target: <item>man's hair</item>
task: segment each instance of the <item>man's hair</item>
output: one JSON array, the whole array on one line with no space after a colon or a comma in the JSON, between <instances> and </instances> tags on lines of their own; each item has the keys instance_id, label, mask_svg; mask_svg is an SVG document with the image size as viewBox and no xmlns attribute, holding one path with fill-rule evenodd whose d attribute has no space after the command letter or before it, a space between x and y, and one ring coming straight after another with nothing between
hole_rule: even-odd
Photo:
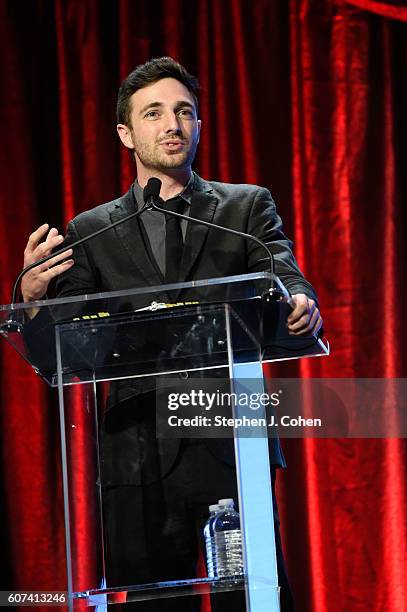
<instances>
[{"instance_id":1,"label":"man's hair","mask_svg":"<svg viewBox=\"0 0 407 612\"><path fill-rule=\"evenodd\" d=\"M165 57L155 58L143 64L136 67L123 81L119 89L116 110L118 124L119 123L126 125L130 127L131 104L130 99L133 94L140 89L144 88L165 78L174 78L183 84L192 95L197 110L198 112L198 100L197 96L199 85L197 78L187 72L185 68L171 57L163 56Z\"/></svg>"}]
</instances>

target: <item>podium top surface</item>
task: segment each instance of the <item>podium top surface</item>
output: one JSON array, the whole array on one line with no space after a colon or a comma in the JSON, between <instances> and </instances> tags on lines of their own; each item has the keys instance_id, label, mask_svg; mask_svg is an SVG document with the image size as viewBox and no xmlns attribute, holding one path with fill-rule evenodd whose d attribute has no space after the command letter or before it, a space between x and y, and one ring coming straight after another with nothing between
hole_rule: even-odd
<instances>
[{"instance_id":1,"label":"podium top surface","mask_svg":"<svg viewBox=\"0 0 407 612\"><path fill-rule=\"evenodd\" d=\"M137 287L111 292L105 292L34 301L29 303L17 303L0 305L1 323L4 317L1 313L9 313L13 311L28 311L34 308L42 308L52 306L60 306L66 304L77 304L93 302L96 307L98 302L109 299L130 297L151 299L150 302L157 302L157 296L164 295L170 296L193 292L202 294L206 292L209 296L216 295L217 301L224 301L228 298L235 299L244 299L248 291L253 292L254 289L258 295L272 289L288 297L288 293L278 277L268 272L257 272L248 274L206 279L163 285Z\"/></svg>"},{"instance_id":2,"label":"podium top surface","mask_svg":"<svg viewBox=\"0 0 407 612\"><path fill-rule=\"evenodd\" d=\"M261 360L266 361L297 358L302 356L327 354L329 350L320 338L310 337L294 338L288 335L285 322L290 310L288 294L277 278L268 273L262 272L244 275L103 293L40 301L27 304L4 305L0 307L0 333L51 387L58 384L58 373L64 384L76 384L98 380L109 380L211 369L228 366L230 358L231 326L234 330L233 350L240 360Z\"/></svg>"}]
</instances>

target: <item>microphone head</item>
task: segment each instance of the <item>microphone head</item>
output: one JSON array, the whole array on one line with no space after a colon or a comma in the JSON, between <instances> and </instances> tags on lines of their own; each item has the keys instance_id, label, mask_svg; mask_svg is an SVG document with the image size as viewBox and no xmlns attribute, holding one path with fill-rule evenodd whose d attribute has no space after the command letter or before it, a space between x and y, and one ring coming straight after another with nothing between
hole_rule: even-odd
<instances>
[{"instance_id":1,"label":"microphone head","mask_svg":"<svg viewBox=\"0 0 407 612\"><path fill-rule=\"evenodd\" d=\"M161 180L155 177L151 177L148 181L143 191L143 199L146 204L150 199L157 200L159 196L162 183Z\"/></svg>"}]
</instances>

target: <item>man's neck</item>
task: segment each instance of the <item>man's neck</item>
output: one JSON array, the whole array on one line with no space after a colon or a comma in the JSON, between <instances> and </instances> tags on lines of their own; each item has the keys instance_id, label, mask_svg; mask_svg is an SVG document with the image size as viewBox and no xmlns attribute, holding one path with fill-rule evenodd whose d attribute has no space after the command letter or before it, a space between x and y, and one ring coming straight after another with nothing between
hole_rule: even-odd
<instances>
[{"instance_id":1,"label":"man's neck","mask_svg":"<svg viewBox=\"0 0 407 612\"><path fill-rule=\"evenodd\" d=\"M192 172L191 168L183 169L175 173L173 171L171 174L165 173L159 170L152 170L152 171L144 169L142 170L138 169L137 178L140 187L144 188L150 178L153 177L160 179L162 183L160 193L160 197L165 201L176 196L181 193L187 184L191 176Z\"/></svg>"}]
</instances>

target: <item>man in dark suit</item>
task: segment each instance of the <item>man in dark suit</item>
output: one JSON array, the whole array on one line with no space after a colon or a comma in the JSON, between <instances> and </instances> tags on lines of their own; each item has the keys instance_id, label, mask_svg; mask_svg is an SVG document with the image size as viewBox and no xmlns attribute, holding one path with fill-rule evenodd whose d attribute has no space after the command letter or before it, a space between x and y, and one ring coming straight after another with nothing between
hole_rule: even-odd
<instances>
[{"instance_id":1,"label":"man in dark suit","mask_svg":"<svg viewBox=\"0 0 407 612\"><path fill-rule=\"evenodd\" d=\"M159 58L136 68L123 82L118 96L118 134L123 144L134 153L138 177L125 196L78 215L69 225L66 240L71 243L129 214L143 204L143 189L153 175L162 181L161 196L165 206L193 217L254 235L264 241L274 253L276 271L292 295L293 310L287 321L288 332L293 335L316 333L322 324L314 290L301 273L291 251L291 243L285 236L271 194L262 187L205 181L190 170L199 140L201 124L198 118L197 81L171 58ZM109 574L110 584L187 577L196 559L196 534L190 520L192 512L196 524L201 528L208 505L219 497L237 497L230 450L189 442L167 446L156 441L151 394L142 394L137 382L114 387L102 434L102 475L105 494L105 511L111 558ZM22 282L22 291L25 302L42 298L51 279L58 276L58 297L163 284L169 282L218 277L267 270L268 262L261 247L234 236L184 221L170 232L165 215L151 210L142 217L123 224L67 254L27 273ZM25 266L49 253L63 241L57 230L44 225L31 235L25 253ZM183 598L172 607L171 601L139 609L166 610L193 610L196 602ZM291 606L277 529L279 570L283 588L283 611ZM276 466L285 465L279 445L275 442L271 449L272 477ZM164 292L155 299L167 302L169 297ZM184 292L178 299L189 299L195 296ZM204 473L207 486L201 486ZM134 306L147 306L141 302Z\"/></svg>"}]
</instances>

